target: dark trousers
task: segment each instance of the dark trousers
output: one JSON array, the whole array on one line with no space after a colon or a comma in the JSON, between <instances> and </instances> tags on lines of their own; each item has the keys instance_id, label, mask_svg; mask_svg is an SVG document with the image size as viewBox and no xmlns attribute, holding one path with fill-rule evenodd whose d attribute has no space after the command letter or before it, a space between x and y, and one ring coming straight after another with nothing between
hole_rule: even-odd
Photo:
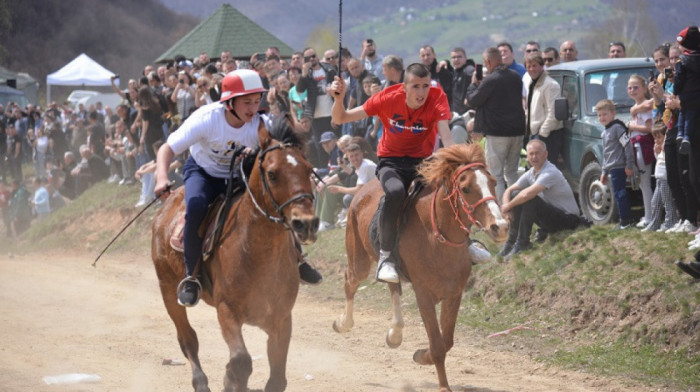
<instances>
[{"instance_id":1,"label":"dark trousers","mask_svg":"<svg viewBox=\"0 0 700 392\"><path fill-rule=\"evenodd\" d=\"M335 133L337 138L340 136L341 128L335 129L331 126L331 116L326 117L314 118L312 121L312 137L315 143L320 146L320 140L321 136L324 132L331 131Z\"/></svg>"},{"instance_id":2,"label":"dark trousers","mask_svg":"<svg viewBox=\"0 0 700 392\"><path fill-rule=\"evenodd\" d=\"M664 149L667 171L668 183L671 190L671 194L678 210L680 219L695 222L698 209L698 200L695 191L690 182L689 166L690 164L689 155L682 155L678 153L678 145L676 141L677 132L677 128L673 128L667 132Z\"/></svg>"},{"instance_id":3,"label":"dark trousers","mask_svg":"<svg viewBox=\"0 0 700 392\"><path fill-rule=\"evenodd\" d=\"M685 134L690 142L690 151L688 155L689 161L689 175L690 183L696 195L696 204L698 201L697 196L700 195L700 109L696 107L683 109L684 118L683 122L685 127ZM694 224L697 220L697 215L691 215L689 221ZM680 126L680 117L679 119L679 128Z\"/></svg>"},{"instance_id":4,"label":"dark trousers","mask_svg":"<svg viewBox=\"0 0 700 392\"><path fill-rule=\"evenodd\" d=\"M627 176L624 168L610 169L609 177L618 209L620 223L627 224L631 222L631 207L626 188Z\"/></svg>"},{"instance_id":5,"label":"dark trousers","mask_svg":"<svg viewBox=\"0 0 700 392\"><path fill-rule=\"evenodd\" d=\"M416 167L422 160L421 158L399 157L391 157L387 158L380 158L377 170L377 175L385 193L385 200L383 209L380 220L380 250L393 251L397 237L397 228L399 215L402 209L407 196L407 192L410 185L417 175Z\"/></svg>"},{"instance_id":6,"label":"dark trousers","mask_svg":"<svg viewBox=\"0 0 700 392\"><path fill-rule=\"evenodd\" d=\"M184 171L186 213L184 231L184 256L187 275L192 276L197 262L202 254L202 244L203 240L199 235L199 229L207 214L209 205L213 202L218 195L224 193L226 189L226 179L212 177L208 174L191 157L185 162Z\"/></svg>"},{"instance_id":7,"label":"dark trousers","mask_svg":"<svg viewBox=\"0 0 700 392\"><path fill-rule=\"evenodd\" d=\"M569 214L556 207L545 202L541 197L537 196L532 199L512 209L512 217L509 228L509 235L508 242L515 243L525 244L529 242L533 224L537 224L543 230L548 233L552 233L563 230L572 230L584 223L583 219L576 215ZM515 197L521 191L513 191L511 194L511 199Z\"/></svg>"},{"instance_id":8,"label":"dark trousers","mask_svg":"<svg viewBox=\"0 0 700 392\"><path fill-rule=\"evenodd\" d=\"M562 129L552 131L548 137L543 137L539 135L535 135L531 138L538 139L544 142L548 153L548 160L552 163L556 165L557 163L563 147L564 137L564 130Z\"/></svg>"}]
</instances>

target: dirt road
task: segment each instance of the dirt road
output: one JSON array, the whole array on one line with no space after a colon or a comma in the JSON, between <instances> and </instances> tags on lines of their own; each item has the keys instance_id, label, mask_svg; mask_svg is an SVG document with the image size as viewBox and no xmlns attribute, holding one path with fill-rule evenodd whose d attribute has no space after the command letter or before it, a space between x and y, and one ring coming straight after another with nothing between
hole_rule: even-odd
<instances>
[{"instance_id":1,"label":"dirt road","mask_svg":"<svg viewBox=\"0 0 700 392\"><path fill-rule=\"evenodd\" d=\"M2 302L0 319L0 391L191 391L189 366L163 366L163 358L184 360L176 341L175 330L162 305L153 268L148 258L104 257L96 269L90 266L92 260L89 256L39 255L10 257L3 254L0 258L0 298ZM427 339L419 321L408 319L402 346L392 351L383 342L390 315L358 310L353 331L343 335L332 332L331 323L343 308L340 302L315 299L313 287L302 287L294 313L294 328L288 362L288 391L437 391L437 381L433 367L416 366L411 359L414 351L427 345ZM495 345L484 337L457 335L455 348L448 354L448 376L454 391L487 392L561 391L570 392L597 391L636 392L652 390L581 373L555 369L531 360L528 354L517 349L510 350L509 335ZM200 356L213 391L221 390L225 364L228 354L220 333L214 310L203 303L190 312L190 319L200 338ZM265 346L266 336L254 327L245 328L246 343L254 360L250 388L256 391L264 387L268 372ZM45 385L42 377L68 373L87 373L101 376L100 382L69 385Z\"/></svg>"}]
</instances>

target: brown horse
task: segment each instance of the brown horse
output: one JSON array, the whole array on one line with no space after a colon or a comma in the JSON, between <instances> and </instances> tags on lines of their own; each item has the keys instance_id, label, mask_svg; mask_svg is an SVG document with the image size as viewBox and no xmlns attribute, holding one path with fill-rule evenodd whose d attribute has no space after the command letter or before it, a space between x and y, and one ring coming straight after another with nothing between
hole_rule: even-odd
<instances>
[{"instance_id":1,"label":"brown horse","mask_svg":"<svg viewBox=\"0 0 700 392\"><path fill-rule=\"evenodd\" d=\"M211 279L212 289L203 291L202 298L206 303L216 308L223 336L229 347L230 356L224 381L224 392L247 391L248 379L252 371L251 357L247 351L241 332L244 323L257 326L267 333L269 338L267 352L270 368L270 376L265 388L265 392L282 391L286 388L286 363L292 328L291 312L298 294L299 276L297 265L300 255L295 246L295 237L301 244L309 244L315 241L319 221L314 215L312 190L310 178L312 168L298 146L274 141L262 125L258 132L260 151L247 184L247 192L235 201L231 208L218 245L213 255L203 266ZM179 282L185 275L183 255L174 251L168 243L178 214L184 210L184 192L181 188L170 196L156 216L153 225L152 255L165 307L175 325L181 350L188 359L193 373L192 384L196 392L209 392L208 380L201 367L198 355L198 339L188 320L186 308L178 305L176 291Z\"/></svg>"},{"instance_id":2,"label":"brown horse","mask_svg":"<svg viewBox=\"0 0 700 392\"><path fill-rule=\"evenodd\" d=\"M468 251L470 228L474 224L499 243L507 237L508 224L502 216L495 195L495 179L486 171L483 152L478 145L461 144L439 150L433 158L425 161L419 170L427 185L419 194L414 204L407 209L406 223L400 235L398 247L403 274L410 279L429 340L429 349L416 350L413 360L422 365L434 364L438 374L440 392L450 391L445 370L446 353L453 347L454 330L463 292L471 271L471 263ZM373 181L362 188L354 197L348 213L346 236L346 248L348 255L348 265L345 272L345 286L346 304L344 313L334 322L333 327L337 332L348 332L353 326L354 296L361 281L367 278L372 263L378 259L369 237L369 227L384 191L378 181ZM386 341L391 348L401 345L403 322L400 306L400 285L389 283L393 313L393 317ZM440 323L436 312L436 305L441 302Z\"/></svg>"}]
</instances>

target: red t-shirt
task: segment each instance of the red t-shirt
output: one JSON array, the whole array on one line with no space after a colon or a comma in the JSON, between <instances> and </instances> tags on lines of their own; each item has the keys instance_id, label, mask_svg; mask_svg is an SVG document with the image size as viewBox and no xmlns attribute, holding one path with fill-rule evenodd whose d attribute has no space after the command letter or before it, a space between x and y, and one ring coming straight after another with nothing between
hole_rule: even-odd
<instances>
[{"instance_id":1,"label":"red t-shirt","mask_svg":"<svg viewBox=\"0 0 700 392\"><path fill-rule=\"evenodd\" d=\"M403 84L396 84L372 96L364 103L363 108L368 116L378 116L383 124L383 133L378 145L378 157L403 157L424 158L430 156L435 148L438 120L450 120L451 114L446 95L439 87L431 87L427 98L424 104L416 110L410 109L406 103L406 94L403 88Z\"/></svg>"}]
</instances>

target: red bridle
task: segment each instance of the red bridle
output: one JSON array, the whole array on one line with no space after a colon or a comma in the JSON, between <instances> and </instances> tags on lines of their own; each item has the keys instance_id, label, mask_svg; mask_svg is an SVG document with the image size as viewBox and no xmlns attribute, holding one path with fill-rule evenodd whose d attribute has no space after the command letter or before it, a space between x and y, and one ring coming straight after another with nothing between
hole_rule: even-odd
<instances>
[{"instance_id":1,"label":"red bridle","mask_svg":"<svg viewBox=\"0 0 700 392\"><path fill-rule=\"evenodd\" d=\"M467 170L478 168L485 168L484 163L472 163L465 166L456 171L452 178L452 189L443 200L448 202L455 215L455 219L466 233L467 237L463 242L457 243L452 242L446 239L439 229L436 218L435 211L438 189L433 193L431 213L431 222L434 236L436 237L437 241L446 245L456 247L464 246L469 239L470 229L471 225L476 225L483 230L483 224L477 220L474 214L475 209L480 205L490 200L498 200L493 196L484 197L475 203L470 204L464 199L457 183L460 175ZM464 224L460 216L460 204L462 210L467 216L469 220L469 225Z\"/></svg>"}]
</instances>

